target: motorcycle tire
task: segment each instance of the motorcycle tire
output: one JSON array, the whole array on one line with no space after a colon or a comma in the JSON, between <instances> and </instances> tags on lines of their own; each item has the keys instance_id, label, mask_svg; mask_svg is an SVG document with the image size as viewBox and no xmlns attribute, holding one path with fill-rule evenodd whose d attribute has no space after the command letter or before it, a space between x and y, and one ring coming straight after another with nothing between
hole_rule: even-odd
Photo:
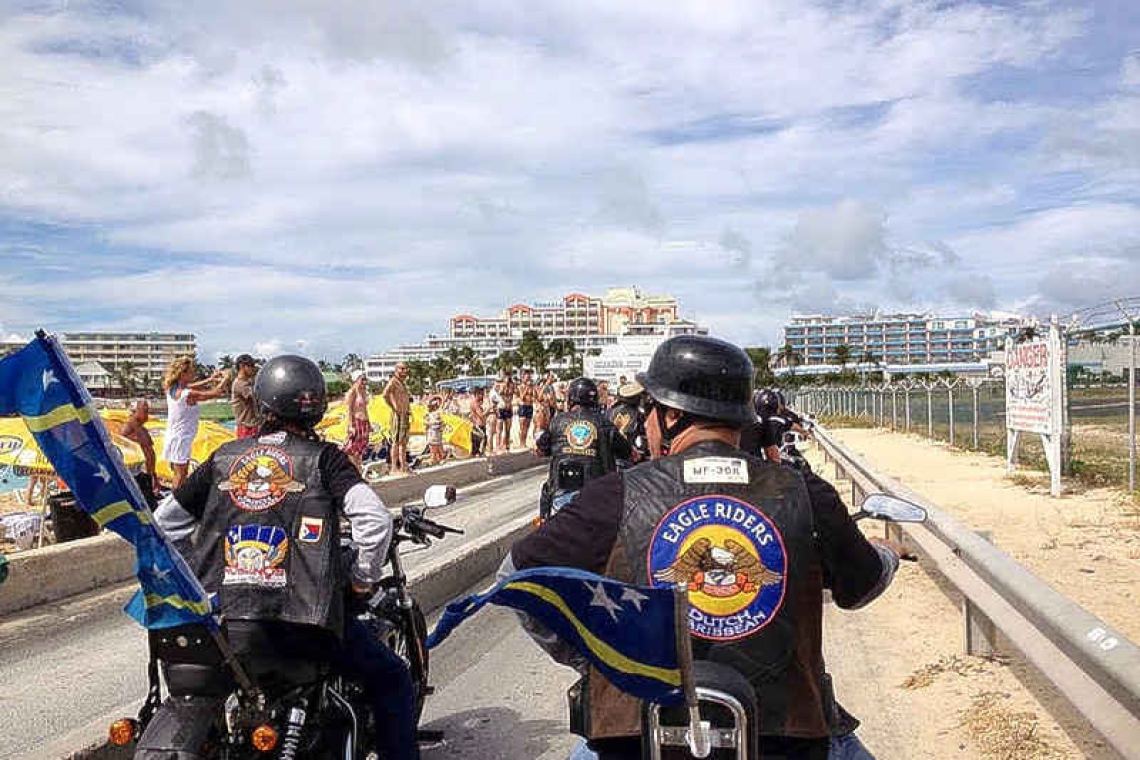
<instances>
[{"instance_id":1,"label":"motorcycle tire","mask_svg":"<svg viewBox=\"0 0 1140 760\"><path fill-rule=\"evenodd\" d=\"M426 643L427 632L425 618L417 602L413 601L411 630L405 625L390 628L384 641L390 649L410 664L416 705L415 713L417 724L422 713L428 690L429 668L429 658ZM417 668L413 661L410 646L417 646L420 653L420 661L423 667Z\"/></svg>"}]
</instances>

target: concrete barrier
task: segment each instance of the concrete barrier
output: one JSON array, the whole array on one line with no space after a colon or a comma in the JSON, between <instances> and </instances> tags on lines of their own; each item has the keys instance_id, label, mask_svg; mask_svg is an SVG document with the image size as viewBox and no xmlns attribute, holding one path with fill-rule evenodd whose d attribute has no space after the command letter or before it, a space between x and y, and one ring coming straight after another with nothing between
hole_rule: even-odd
<instances>
[{"instance_id":1,"label":"concrete barrier","mask_svg":"<svg viewBox=\"0 0 1140 760\"><path fill-rule=\"evenodd\" d=\"M135 560L132 548L116 535L106 534L100 536L15 554L9 558L9 578L0 587L0 617L42 604L49 603L134 577ZM482 459L464 460L418 471L409 476L382 480L373 487L387 505L394 507L420 497L428 486L440 484L461 486L527 469L543 462L529 450Z\"/></svg>"},{"instance_id":2,"label":"concrete barrier","mask_svg":"<svg viewBox=\"0 0 1140 760\"><path fill-rule=\"evenodd\" d=\"M525 515L505 524L473 541L415 568L408 575L409 589L426 616L438 609L470 587L472 583L493 573L515 542L533 530L533 516ZM88 745L62 755L67 760L131 760L134 747L119 748L109 744L104 735L114 718L125 716L108 716L103 723L96 722L90 725L91 736L80 742ZM29 757L17 760L33 760Z\"/></svg>"}]
</instances>

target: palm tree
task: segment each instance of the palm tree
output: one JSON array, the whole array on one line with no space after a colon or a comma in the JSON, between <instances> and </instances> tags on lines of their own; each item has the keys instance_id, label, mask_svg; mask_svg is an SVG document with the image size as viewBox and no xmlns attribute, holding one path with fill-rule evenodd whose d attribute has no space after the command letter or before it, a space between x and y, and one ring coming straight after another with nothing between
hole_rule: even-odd
<instances>
[{"instance_id":1,"label":"palm tree","mask_svg":"<svg viewBox=\"0 0 1140 760\"><path fill-rule=\"evenodd\" d=\"M871 350L864 350L860 355L859 362L862 367L863 383L866 384L866 365L871 365L876 368L880 367L879 359Z\"/></svg>"},{"instance_id":2,"label":"palm tree","mask_svg":"<svg viewBox=\"0 0 1140 760\"><path fill-rule=\"evenodd\" d=\"M430 373L433 385L441 381L453 378L455 375L455 366L446 355L434 357L430 363Z\"/></svg>"},{"instance_id":3,"label":"palm tree","mask_svg":"<svg viewBox=\"0 0 1140 760\"><path fill-rule=\"evenodd\" d=\"M539 372L544 371L549 351L544 345L541 337L536 330L526 330L516 351L524 365L529 366Z\"/></svg>"},{"instance_id":4,"label":"palm tree","mask_svg":"<svg viewBox=\"0 0 1140 760\"><path fill-rule=\"evenodd\" d=\"M410 392L417 395L423 393L430 373L430 367L426 362L417 359L413 359L406 362L408 371L408 375L406 384Z\"/></svg>"},{"instance_id":5,"label":"palm tree","mask_svg":"<svg viewBox=\"0 0 1140 760\"><path fill-rule=\"evenodd\" d=\"M356 353L347 353L344 357L341 363L342 369L344 371L351 371L357 369L363 369L364 364L361 358Z\"/></svg>"},{"instance_id":6,"label":"palm tree","mask_svg":"<svg viewBox=\"0 0 1140 760\"><path fill-rule=\"evenodd\" d=\"M783 363L790 368L793 368L800 363L800 356L790 344L786 343L777 351L777 360Z\"/></svg>"},{"instance_id":7,"label":"palm tree","mask_svg":"<svg viewBox=\"0 0 1140 760\"><path fill-rule=\"evenodd\" d=\"M234 358L230 355L226 354L219 357L218 364L219 368L227 370L233 368L234 364Z\"/></svg>"},{"instance_id":8,"label":"palm tree","mask_svg":"<svg viewBox=\"0 0 1140 760\"><path fill-rule=\"evenodd\" d=\"M114 368L112 374L116 382L125 392L127 396L134 396L137 389L137 382L139 369L137 365L129 361L124 361L117 364Z\"/></svg>"},{"instance_id":9,"label":"palm tree","mask_svg":"<svg viewBox=\"0 0 1140 760\"><path fill-rule=\"evenodd\" d=\"M840 344L835 349L833 355L835 359L841 366L841 375L845 370L847 365L851 360L851 348L846 344Z\"/></svg>"}]
</instances>

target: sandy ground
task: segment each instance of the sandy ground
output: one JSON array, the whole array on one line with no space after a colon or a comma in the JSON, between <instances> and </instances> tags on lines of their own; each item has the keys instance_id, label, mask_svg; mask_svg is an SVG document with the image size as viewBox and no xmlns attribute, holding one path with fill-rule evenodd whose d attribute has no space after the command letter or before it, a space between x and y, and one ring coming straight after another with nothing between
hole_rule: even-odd
<instances>
[{"instance_id":1,"label":"sandy ground","mask_svg":"<svg viewBox=\"0 0 1140 760\"><path fill-rule=\"evenodd\" d=\"M1010 644L1001 645L994 659L964 655L960 596L939 573L914 563L905 563L890 589L867 609L848 613L829 605L826 612L825 642L839 700L864 722L859 734L879 758L1118 758L1034 668L1023 662ZM1094 577L1111 575L1122 580L1140 564L1128 556L1128 534L1114 540L1107 535L1123 522L1136 535L1135 518L1122 515L1112 494L1093 494L1055 502L1006 480L1001 465L982 455L961 454L916 438L870 430L841 430L836 436L886 473L897 477L976 528L993 530L997 542L1044 577L1064 576L1066 564L1077 577L1069 584L1057 584L1063 591L1126 630L1125 620L1135 629L1138 616L1133 605L1119 599L1125 583L1087 589L1089 575L1074 568L1090 566ZM850 632L835 635L848 616L858 616L857 642ZM844 653L881 652L881 656L853 662ZM867 521L866 531L881 536L881 526ZM820 465L817 450L808 455ZM1077 594L1082 579L1087 587Z\"/></svg>"},{"instance_id":2,"label":"sandy ground","mask_svg":"<svg viewBox=\"0 0 1140 760\"><path fill-rule=\"evenodd\" d=\"M972 529L992 531L993 541L1008 554L1133 640L1140 640L1140 504L1129 501L1124 491L1110 488L1084 489L1066 482L1067 493L1057 500L1050 496L1045 475L1029 472L1008 478L1003 459L957 450L918 437L878 430L835 430L836 437L883 472L902 481Z\"/></svg>"}]
</instances>

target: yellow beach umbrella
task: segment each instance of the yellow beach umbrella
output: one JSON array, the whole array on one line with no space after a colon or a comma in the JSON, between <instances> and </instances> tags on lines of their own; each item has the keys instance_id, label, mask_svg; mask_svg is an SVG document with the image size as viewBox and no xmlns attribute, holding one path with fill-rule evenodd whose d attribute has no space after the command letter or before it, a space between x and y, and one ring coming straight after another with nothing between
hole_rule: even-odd
<instances>
[{"instance_id":1,"label":"yellow beach umbrella","mask_svg":"<svg viewBox=\"0 0 1140 760\"><path fill-rule=\"evenodd\" d=\"M208 459L211 454L223 444L236 439L236 434L225 426L209 420L204 420L199 422L198 431L191 448L191 470ZM152 418L145 424L153 440L157 459L156 464L156 474L160 479L169 480L174 476L170 464L161 458L165 431L165 421L160 418ZM111 432L118 432L129 416L129 411L116 409L107 409L100 412Z\"/></svg>"},{"instance_id":2,"label":"yellow beach umbrella","mask_svg":"<svg viewBox=\"0 0 1140 760\"><path fill-rule=\"evenodd\" d=\"M467 451L471 451L471 436L472 426L470 422L456 415L443 413L443 439L445 443ZM371 398L368 407L369 419L373 426L370 443L378 443L386 436L390 437L392 410L381 396ZM346 420L347 408L342 404L327 411L325 418L318 424L317 429L322 431L326 440L342 443L347 440L348 428ZM412 404L409 434L422 435L426 432L425 421L428 410L424 404Z\"/></svg>"},{"instance_id":3,"label":"yellow beach umbrella","mask_svg":"<svg viewBox=\"0 0 1140 760\"><path fill-rule=\"evenodd\" d=\"M46 474L54 472L52 464L41 452L34 438L21 418L17 417L0 418L0 465L10 466L20 472ZM128 469L133 471L141 466L145 461L141 448L132 441L110 431L111 435L111 442L118 451Z\"/></svg>"}]
</instances>

